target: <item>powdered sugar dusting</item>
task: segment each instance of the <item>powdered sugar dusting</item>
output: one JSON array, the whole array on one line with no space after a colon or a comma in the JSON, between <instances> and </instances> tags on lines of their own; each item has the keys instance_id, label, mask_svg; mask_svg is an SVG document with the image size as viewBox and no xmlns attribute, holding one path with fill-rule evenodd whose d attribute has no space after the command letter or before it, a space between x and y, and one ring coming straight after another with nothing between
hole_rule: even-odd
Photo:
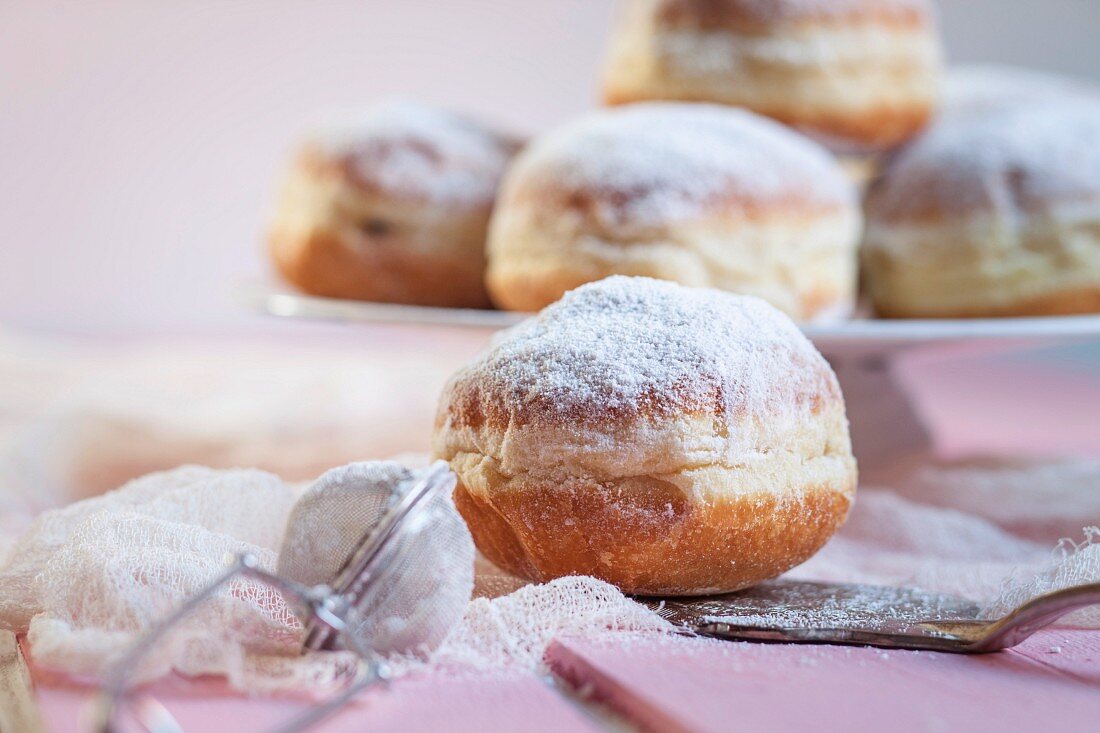
<instances>
[{"instance_id":1,"label":"powdered sugar dusting","mask_svg":"<svg viewBox=\"0 0 1100 733\"><path fill-rule=\"evenodd\" d=\"M782 201L798 201L821 209L854 204L856 193L836 161L824 148L772 121L743 110L703 104L647 103L597 112L578 119L538 140L516 160L513 180L519 185L577 192L596 200L602 215L623 223L654 224L695 216L703 208L718 201L742 201L741 206L766 205Z\"/></svg>"},{"instance_id":2,"label":"powdered sugar dusting","mask_svg":"<svg viewBox=\"0 0 1100 733\"><path fill-rule=\"evenodd\" d=\"M980 209L1009 213L1047 208L1053 204L1100 198L1100 103L1084 98L1051 99L1039 105L1004 104L979 115L953 115L946 118L897 158L869 198L868 213L869 218L903 218L937 211L955 213Z\"/></svg>"},{"instance_id":3,"label":"powdered sugar dusting","mask_svg":"<svg viewBox=\"0 0 1100 733\"><path fill-rule=\"evenodd\" d=\"M1100 101L1100 90L1081 80L1031 69L991 64L978 64L950 68L944 80L941 115L971 114L983 114L993 110L1016 106L1034 106L1071 98L1092 98Z\"/></svg>"},{"instance_id":4,"label":"powdered sugar dusting","mask_svg":"<svg viewBox=\"0 0 1100 733\"><path fill-rule=\"evenodd\" d=\"M668 603L669 612L661 613L665 617L681 603L699 614L698 623L723 622L747 626L797 628L845 628L884 629L921 621L972 619L978 617L978 604L961 599L919 589L853 584L831 584L789 581L774 581L761 585L746 593L713 600L695 600Z\"/></svg>"},{"instance_id":5,"label":"powdered sugar dusting","mask_svg":"<svg viewBox=\"0 0 1100 733\"><path fill-rule=\"evenodd\" d=\"M553 640L565 637L620 636L644 632L665 634L674 630L672 626L640 604L626 597L615 587L592 577L568 576L539 585L525 585L507 595L492 599L478 598L471 602L462 621L427 661L409 656L390 658L390 664L400 674L428 668L442 668L450 670L515 670L542 671L545 652Z\"/></svg>"},{"instance_id":6,"label":"powdered sugar dusting","mask_svg":"<svg viewBox=\"0 0 1100 733\"><path fill-rule=\"evenodd\" d=\"M329 155L343 159L353 179L362 185L383 190L391 195L422 198L445 203L472 203L491 202L506 164L518 146L516 142L466 118L448 111L410 102L391 102L370 108L358 116L327 125L314 134L312 142Z\"/></svg>"},{"instance_id":7,"label":"powdered sugar dusting","mask_svg":"<svg viewBox=\"0 0 1100 733\"><path fill-rule=\"evenodd\" d=\"M502 337L493 348L456 377L456 389L472 385L512 414L524 413L554 420L593 414L648 412L668 414L685 409L712 409L717 413L771 415L801 407L827 396L839 399L835 378L824 360L788 317L758 298L685 287L653 279L616 276L578 288Z\"/></svg>"}]
</instances>

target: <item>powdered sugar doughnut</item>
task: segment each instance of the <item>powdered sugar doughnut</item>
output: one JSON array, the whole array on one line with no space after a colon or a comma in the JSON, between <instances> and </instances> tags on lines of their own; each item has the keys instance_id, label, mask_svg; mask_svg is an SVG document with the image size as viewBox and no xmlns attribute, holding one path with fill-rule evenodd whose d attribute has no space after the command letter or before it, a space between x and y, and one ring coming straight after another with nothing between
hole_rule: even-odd
<instances>
[{"instance_id":1,"label":"powdered sugar doughnut","mask_svg":"<svg viewBox=\"0 0 1100 733\"><path fill-rule=\"evenodd\" d=\"M269 239L271 255L284 278L307 292L324 296L441 306L488 307L483 283L486 228L499 180L518 143L450 112L409 103L389 103L318 132L303 145L284 184Z\"/></svg>"},{"instance_id":2,"label":"powdered sugar doughnut","mask_svg":"<svg viewBox=\"0 0 1100 733\"><path fill-rule=\"evenodd\" d=\"M449 461L459 479L454 498L483 554L509 572L538 581L571 574L595 575L635 594L694 594L734 590L778 574L809 557L824 544L845 517L857 485L844 404L834 372L789 318L759 299L642 278L613 277L575 290L534 318L512 330L452 379L441 398L433 444L436 455Z\"/></svg>"},{"instance_id":3,"label":"powdered sugar doughnut","mask_svg":"<svg viewBox=\"0 0 1100 733\"><path fill-rule=\"evenodd\" d=\"M611 42L604 78L604 96L610 104L648 100L711 101L745 107L803 129L841 150L872 150L893 147L922 129L936 107L941 59L940 40L929 0L632 0L626 4Z\"/></svg>"},{"instance_id":4,"label":"powdered sugar doughnut","mask_svg":"<svg viewBox=\"0 0 1100 733\"><path fill-rule=\"evenodd\" d=\"M950 115L895 159L870 193L866 205L868 221L864 252L869 289L879 314L896 317L977 317L1068 314L1100 311L1100 103L1083 97L1050 95L1039 104L988 103L981 113Z\"/></svg>"},{"instance_id":5,"label":"powdered sugar doughnut","mask_svg":"<svg viewBox=\"0 0 1100 733\"><path fill-rule=\"evenodd\" d=\"M961 115L978 116L1006 108L1042 105L1048 102L1057 102L1068 98L1100 100L1100 90L1084 81L1071 77L1024 68L993 64L976 64L950 67L944 77L940 117Z\"/></svg>"},{"instance_id":6,"label":"powdered sugar doughnut","mask_svg":"<svg viewBox=\"0 0 1100 733\"><path fill-rule=\"evenodd\" d=\"M813 142L773 122L746 111L713 105L649 103L601 111L577 120L535 141L518 157L506 177L490 227L487 284L496 305L513 310L538 310L576 286L614 274L645 276L757 295L801 321L849 309L853 297L861 217L855 190L831 154Z\"/></svg>"}]
</instances>

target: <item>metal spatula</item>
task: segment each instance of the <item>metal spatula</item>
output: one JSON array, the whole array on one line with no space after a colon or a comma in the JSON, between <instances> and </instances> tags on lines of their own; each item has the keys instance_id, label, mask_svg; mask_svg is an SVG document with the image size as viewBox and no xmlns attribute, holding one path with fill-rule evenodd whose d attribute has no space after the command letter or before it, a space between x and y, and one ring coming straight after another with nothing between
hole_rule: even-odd
<instances>
[{"instance_id":1,"label":"metal spatula","mask_svg":"<svg viewBox=\"0 0 1100 733\"><path fill-rule=\"evenodd\" d=\"M1100 603L1100 583L1072 587L1037 597L997 620L978 619L978 604L949 596L930 594L910 589L777 580L737 593L701 598L643 600L663 617L690 633L730 640L851 645L961 653L984 653L1010 648L1072 611Z\"/></svg>"}]
</instances>

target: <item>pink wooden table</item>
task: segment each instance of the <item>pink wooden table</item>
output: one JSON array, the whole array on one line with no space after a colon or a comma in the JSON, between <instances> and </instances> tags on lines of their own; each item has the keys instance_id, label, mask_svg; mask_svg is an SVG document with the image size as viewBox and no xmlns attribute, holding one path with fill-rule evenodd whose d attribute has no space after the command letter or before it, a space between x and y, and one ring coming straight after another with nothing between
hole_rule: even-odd
<instances>
[{"instance_id":1,"label":"pink wooden table","mask_svg":"<svg viewBox=\"0 0 1100 733\"><path fill-rule=\"evenodd\" d=\"M853 648L739 644L677 638L607 641L558 639L546 659L555 674L638 729L663 731L928 730L1006 731L1051 728L1095 731L1100 716L1100 631L1047 631L1013 651L978 658ZM1041 367L1022 359L999 366L994 380L983 362L953 362L919 357L902 370L912 380L923 411L934 423L942 451L954 453L999 449L1014 453L1100 455L1100 431L1095 428L1096 405L1100 404L1100 380L1086 372ZM320 728L327 731L594 731L607 723L538 675L493 675L462 678L431 676L399 680L389 690L371 693ZM173 710L195 730L255 730L290 715L297 705L289 701L249 700L223 695L172 699ZM79 730L87 700L86 690L40 683L39 696L51 731Z\"/></svg>"},{"instance_id":2,"label":"pink wooden table","mask_svg":"<svg viewBox=\"0 0 1100 733\"><path fill-rule=\"evenodd\" d=\"M591 697L614 708L646 731L684 732L841 730L848 732L891 730L895 733L947 730L984 731L1037 730L1050 726L1060 729L1095 730L1100 717L1100 650L1097 633L1045 632L1020 649L992 655L968 656L855 648L733 643L704 639L682 639L661 643L643 641L608 643L563 640L555 643L547 653L554 671L566 680L589 688ZM1055 645L1063 650L1058 654L1049 653Z\"/></svg>"}]
</instances>

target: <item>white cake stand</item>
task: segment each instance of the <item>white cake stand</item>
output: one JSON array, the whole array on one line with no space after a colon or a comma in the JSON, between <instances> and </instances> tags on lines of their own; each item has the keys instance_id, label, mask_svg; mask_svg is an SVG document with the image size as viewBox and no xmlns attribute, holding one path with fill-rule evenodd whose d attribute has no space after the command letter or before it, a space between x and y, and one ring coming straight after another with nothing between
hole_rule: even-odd
<instances>
[{"instance_id":1,"label":"white cake stand","mask_svg":"<svg viewBox=\"0 0 1100 733\"><path fill-rule=\"evenodd\" d=\"M1016 349L1100 338L1100 315L1083 316L952 320L893 320L855 319L831 324L809 325L802 329L834 366L845 396L855 451L863 480L871 481L888 476L926 456L931 446L930 436L901 381L896 378L894 366L899 355L909 350L978 341L999 342ZM498 330L517 324L528 316L511 312L396 305L321 298L292 293L264 285L255 285L241 292L241 298L250 308L272 316L354 323L387 323Z\"/></svg>"}]
</instances>

